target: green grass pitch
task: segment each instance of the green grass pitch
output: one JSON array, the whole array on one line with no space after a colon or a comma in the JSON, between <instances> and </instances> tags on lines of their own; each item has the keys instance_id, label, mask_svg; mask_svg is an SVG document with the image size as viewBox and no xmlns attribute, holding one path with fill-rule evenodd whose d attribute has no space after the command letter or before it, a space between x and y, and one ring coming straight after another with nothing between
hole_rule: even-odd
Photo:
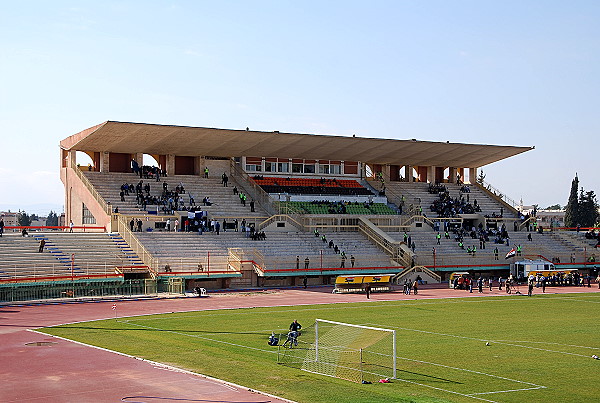
<instances>
[{"instance_id":1,"label":"green grass pitch","mask_svg":"<svg viewBox=\"0 0 600 403\"><path fill-rule=\"evenodd\" d=\"M584 402L599 401L600 361L590 357L600 354L600 294L565 294L557 295L518 296L316 305L189 312L104 320L45 328L43 332L194 371L301 402L529 402ZM271 331L284 332L294 318L305 326L314 324L315 318L388 328L397 330L398 379L389 384L364 385L314 374L277 364L277 348L266 345Z\"/></svg>"}]
</instances>

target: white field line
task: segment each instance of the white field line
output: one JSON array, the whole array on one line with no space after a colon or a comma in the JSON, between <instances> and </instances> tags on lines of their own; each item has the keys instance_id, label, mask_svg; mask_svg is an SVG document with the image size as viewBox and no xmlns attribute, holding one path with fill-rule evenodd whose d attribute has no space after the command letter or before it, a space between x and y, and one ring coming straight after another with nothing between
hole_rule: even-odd
<instances>
[{"instance_id":1,"label":"white field line","mask_svg":"<svg viewBox=\"0 0 600 403\"><path fill-rule=\"evenodd\" d=\"M575 353L547 349L537 347L515 344L519 342L513 342L497 341L489 339L483 339L457 335L448 334L417 329L405 328L401 327L389 326L390 327L401 330L417 332L436 335L447 337L457 338L477 341L486 342L491 342L504 345L536 350L574 356L583 357L587 358L589 356ZM368 323L372 325L378 325L374 324Z\"/></svg>"},{"instance_id":2,"label":"white field line","mask_svg":"<svg viewBox=\"0 0 600 403\"><path fill-rule=\"evenodd\" d=\"M471 298L460 296L435 299L386 300L368 303L368 302L353 301L332 303L328 302L287 305L277 305L277 307L283 308L288 307L294 309L288 309L277 312L304 312L328 310L364 309L365 306L384 309L388 307L402 306L419 301L419 305L434 305L454 303L456 304L465 303L477 303L481 302L481 298L486 298L485 301L490 302L520 302L529 301L530 299L512 295L495 295L485 297ZM204 309L193 309L178 311L162 312L123 316L118 318L145 317L156 315L172 314L183 312L187 313L196 312L212 312L202 316L207 317L230 315L245 315L256 314L263 315L269 312L261 311L251 311L252 309L271 308L274 306L250 306L248 307L227 307ZM550 297L544 299L553 299L568 300L578 302L587 302L576 298L577 294L573 294L575 297ZM101 319L96 319L74 322L65 323L58 325L50 325L55 326L102 320L114 319L114 316ZM177 319L196 316L179 315L172 319ZM153 318L140 318L139 321L144 320L156 320ZM356 306L340 306L338 305L359 304ZM333 305L324 309L322 305ZM381 302L395 302L382 305ZM600 301L590 301L588 302L600 303ZM171 318L161 318L161 320L168 320ZM308 308L308 306L316 306L313 308Z\"/></svg>"},{"instance_id":3,"label":"white field line","mask_svg":"<svg viewBox=\"0 0 600 403\"><path fill-rule=\"evenodd\" d=\"M491 394L504 393L510 392L527 391L532 390L543 389L547 387L541 386L539 387L526 388L514 389L497 391L483 392L475 393L471 393L470 396L477 395Z\"/></svg>"},{"instance_id":4,"label":"white field line","mask_svg":"<svg viewBox=\"0 0 600 403\"><path fill-rule=\"evenodd\" d=\"M117 351L65 338L36 331L31 329L26 330L40 335L48 336L87 347L96 349L130 358L143 361L149 363L155 368L168 369L202 378L213 383L233 390L242 389L257 393L268 397L281 400L290 403L297 403L291 400L273 395L268 393L253 389L231 382L226 381L202 374L182 369L169 365L138 357Z\"/></svg>"},{"instance_id":5,"label":"white field line","mask_svg":"<svg viewBox=\"0 0 600 403\"><path fill-rule=\"evenodd\" d=\"M579 345L566 344L553 342L542 341L538 341L516 340L493 340L493 342L500 342L521 343L543 344L554 345L586 349L600 350L600 347L579 346Z\"/></svg>"},{"instance_id":6,"label":"white field line","mask_svg":"<svg viewBox=\"0 0 600 403\"><path fill-rule=\"evenodd\" d=\"M535 383L524 381L509 378L468 369L449 366L447 365L436 363L404 357L397 356L397 358L408 361L418 362L421 363L455 370L467 372L490 377L494 378L527 385L531 385L531 388L525 388L496 391L484 392L472 393L464 396L479 395L497 393L503 393L516 391L520 391L542 389L547 388L544 386L535 384ZM475 340L479 340L462 336L457 336L455 337L466 338ZM423 332L418 330L412 329L405 329L416 331ZM393 327L399 329L404 329L406 328ZM424 333L429 333L438 334L432 332L426 332Z\"/></svg>"},{"instance_id":7,"label":"white field line","mask_svg":"<svg viewBox=\"0 0 600 403\"><path fill-rule=\"evenodd\" d=\"M492 400L486 399L472 395L473 394L465 394L458 392L450 390L448 390L433 386L416 382L403 379L399 378L395 378L395 380L412 384L444 392L470 398L488 402L493 403L499 403L497 402Z\"/></svg>"},{"instance_id":8,"label":"white field line","mask_svg":"<svg viewBox=\"0 0 600 403\"><path fill-rule=\"evenodd\" d=\"M455 370L460 371L472 373L485 376L504 380L533 386L535 390L536 389L541 388L545 388L545 386L538 385L534 383L523 381L513 379L491 374L486 373L474 370L467 369L450 366L431 362L425 361L404 357L397 356L397 358L408 361L411 361L441 367Z\"/></svg>"},{"instance_id":9,"label":"white field line","mask_svg":"<svg viewBox=\"0 0 600 403\"><path fill-rule=\"evenodd\" d=\"M327 302L289 305L278 305L278 307L288 307L296 309L289 309L279 312L296 312L319 311L326 309L335 310L362 309L366 306L375 307L386 309L392 306L403 306L418 300L420 305L433 305L453 303L477 303L481 301L479 298L467 299L463 299L459 301L453 301L453 299L467 298L463 297L457 296L434 300L413 299L407 300L392 300L380 301L372 303L362 303L355 301L337 303L338 307L333 307L323 308L322 305L331 305ZM273 306L255 306L253 307L218 308L181 310L177 312L227 311L223 313L212 313L204 316L206 317L239 314L245 315L250 314L263 314L266 312L253 312L249 309L260 308L269 308ZM494 401L480 398L411 381L398 379L400 381L463 396L494 403ZM490 302L508 302L527 301L530 299L518 298L511 298L508 296L497 296L483 297ZM187 336L201 338L220 343L233 345L273 353L272 351L259 349L251 347L211 339L199 336L180 333ZM453 337L483 341L490 341L481 339L424 331L416 329L404 329L407 330ZM144 316L150 316L164 314L171 314L175 313L174 311L161 312L123 316L119 318L130 318ZM600 303L599 301L589 301L577 299L576 294L572 297L551 297L546 299L554 299L567 300L577 302L585 302ZM114 315L103 319L85 320L52 325L50 326L58 326L96 321L97 320L108 320L115 319ZM100 347L93 346L67 339L66 340L91 347L98 348ZM227 382L199 374L194 374L209 378L219 382ZM559 351L539 349L540 350L568 354ZM338 306L357 303L360 305L354 306ZM397 302L395 303L382 305L381 302ZM127 355L116 351L104 349L118 354ZM318 305L313 308L302 308L302 306L314 306ZM153 319L139 318L138 320L155 320ZM517 346L525 348L533 348L528 346ZM495 375L487 374L481 374L496 377ZM430 363L433 365L442 365L440 364ZM177 318L187 317L185 316L179 316ZM404 328L395 327L399 330ZM582 355L574 354L579 356L586 357ZM545 388L543 385L538 388ZM457 370L472 371L462 369ZM59 338L58 336L51 336ZM158 365L164 364L156 363Z\"/></svg>"},{"instance_id":10,"label":"white field line","mask_svg":"<svg viewBox=\"0 0 600 403\"><path fill-rule=\"evenodd\" d=\"M545 388L545 386L538 385L528 382L520 381L495 375L485 373L477 371L459 368L433 363L411 359L410 358L398 357L399 359L414 361L427 364L434 365L456 370L475 373L482 375L519 383L531 385L533 388L528 388L508 390L506 392L521 390L532 390ZM276 352L243 345L239 344L216 340L196 335L192 335L176 331L172 331L133 323L129 323L135 326L157 330L189 337L193 337L202 339L233 346L256 350L263 352L276 353ZM498 402L474 396L479 394L494 393L500 393L505 391L483 392L481 393L466 394L433 386L399 378L394 378L397 380L434 389L445 392L459 395L493 403L497 403Z\"/></svg>"},{"instance_id":11,"label":"white field line","mask_svg":"<svg viewBox=\"0 0 600 403\"><path fill-rule=\"evenodd\" d=\"M212 339L207 337L200 336L177 331L169 330L138 324L129 321L126 323L136 326L149 329L156 330L163 332L201 339L223 344L239 347L245 348L253 350L275 354L277 354L277 352L271 350L267 350L249 346L224 341Z\"/></svg>"}]
</instances>

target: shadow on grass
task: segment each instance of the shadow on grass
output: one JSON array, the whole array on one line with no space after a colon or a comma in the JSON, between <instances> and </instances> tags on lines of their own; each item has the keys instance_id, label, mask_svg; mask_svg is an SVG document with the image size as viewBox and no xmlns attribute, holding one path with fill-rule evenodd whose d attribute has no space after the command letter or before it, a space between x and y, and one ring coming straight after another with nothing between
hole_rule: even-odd
<instances>
[{"instance_id":1,"label":"shadow on grass","mask_svg":"<svg viewBox=\"0 0 600 403\"><path fill-rule=\"evenodd\" d=\"M422 380L427 380L439 383L459 384L461 385L464 383L448 379L425 374L421 373L397 369L397 377L400 378L399 373L402 373L414 375L416 376L412 378L401 378L403 379L415 381Z\"/></svg>"}]
</instances>

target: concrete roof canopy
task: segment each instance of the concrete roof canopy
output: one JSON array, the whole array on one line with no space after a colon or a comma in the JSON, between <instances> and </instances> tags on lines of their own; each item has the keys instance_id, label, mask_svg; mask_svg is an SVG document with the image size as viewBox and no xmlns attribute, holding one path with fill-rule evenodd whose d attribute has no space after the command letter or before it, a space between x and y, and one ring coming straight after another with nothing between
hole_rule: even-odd
<instances>
[{"instance_id":1,"label":"concrete roof canopy","mask_svg":"<svg viewBox=\"0 0 600 403\"><path fill-rule=\"evenodd\" d=\"M168 154L183 156L205 156L222 157L255 156L354 161L377 164L477 168L534 149L527 147L452 143L411 140L403 140L290 133L252 131L108 121L64 139L60 143L61 148L68 150L125 153Z\"/></svg>"}]
</instances>

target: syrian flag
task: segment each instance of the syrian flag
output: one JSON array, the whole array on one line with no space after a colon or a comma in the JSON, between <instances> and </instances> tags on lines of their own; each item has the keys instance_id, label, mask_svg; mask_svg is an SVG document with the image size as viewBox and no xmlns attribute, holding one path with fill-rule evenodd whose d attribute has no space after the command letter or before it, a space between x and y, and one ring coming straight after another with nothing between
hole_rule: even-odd
<instances>
[{"instance_id":1,"label":"syrian flag","mask_svg":"<svg viewBox=\"0 0 600 403\"><path fill-rule=\"evenodd\" d=\"M508 259L512 257L516 256L516 250L514 247L506 254L505 259Z\"/></svg>"},{"instance_id":2,"label":"syrian flag","mask_svg":"<svg viewBox=\"0 0 600 403\"><path fill-rule=\"evenodd\" d=\"M116 310L117 309L117 305L115 304L112 305L112 310Z\"/></svg>"}]
</instances>

